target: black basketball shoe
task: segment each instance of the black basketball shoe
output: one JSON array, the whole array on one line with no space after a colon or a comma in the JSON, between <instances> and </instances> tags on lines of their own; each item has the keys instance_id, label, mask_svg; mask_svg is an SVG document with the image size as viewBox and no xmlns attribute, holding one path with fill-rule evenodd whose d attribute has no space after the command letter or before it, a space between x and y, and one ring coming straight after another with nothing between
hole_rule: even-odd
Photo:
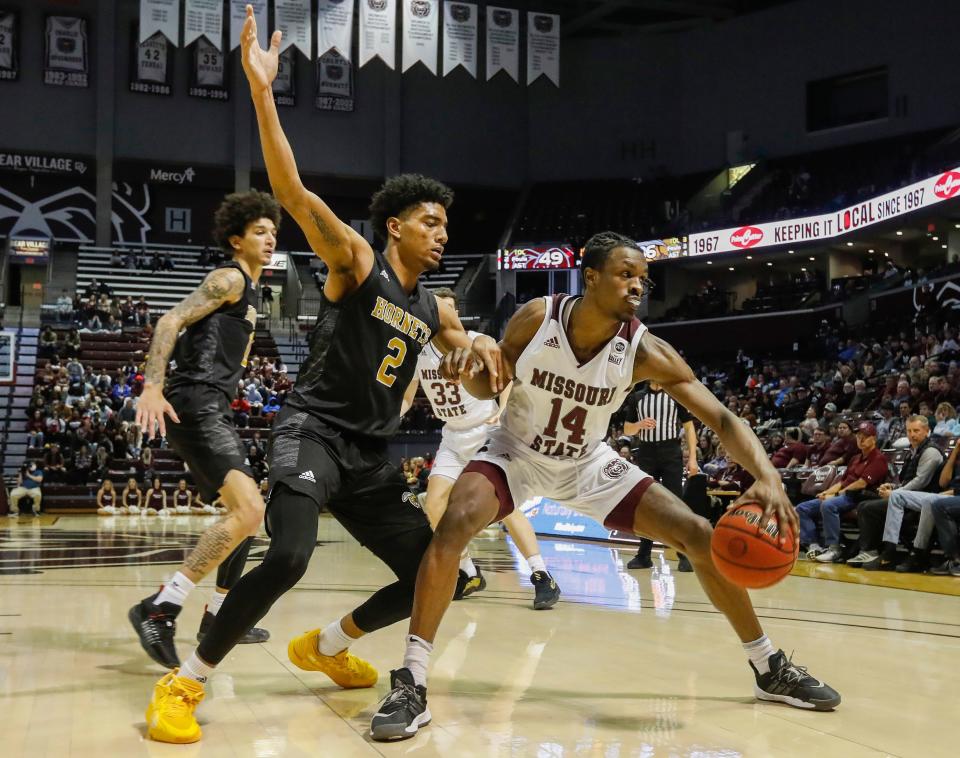
<instances>
[{"instance_id":1,"label":"black basketball shoe","mask_svg":"<svg viewBox=\"0 0 960 758\"><path fill-rule=\"evenodd\" d=\"M129 608L128 618L135 631L144 650L155 662L169 669L180 667L180 661L176 651L174 640L176 629L176 617L181 608L171 603L154 604L156 594Z\"/></svg>"},{"instance_id":2,"label":"black basketball shoe","mask_svg":"<svg viewBox=\"0 0 960 758\"><path fill-rule=\"evenodd\" d=\"M561 594L560 588L550 574L544 571L534 571L529 578L535 589L535 597L533 607L536 610L550 609L558 601Z\"/></svg>"},{"instance_id":3,"label":"black basketball shoe","mask_svg":"<svg viewBox=\"0 0 960 758\"><path fill-rule=\"evenodd\" d=\"M426 688L415 684L411 673L406 667L391 671L391 691L383 701L371 721L371 737L378 741L406 739L415 735L419 728L431 723L431 715L427 705Z\"/></svg>"},{"instance_id":4,"label":"black basketball shoe","mask_svg":"<svg viewBox=\"0 0 960 758\"><path fill-rule=\"evenodd\" d=\"M483 591L486 587L486 581L479 568L476 568L477 574L474 576L469 576L466 572L461 569L459 571L457 584L453 600L461 600L476 592Z\"/></svg>"},{"instance_id":5,"label":"black basketball shoe","mask_svg":"<svg viewBox=\"0 0 960 758\"><path fill-rule=\"evenodd\" d=\"M238 640L238 644L247 644L262 643L270 640L270 633L266 629L254 627L248 631ZM215 616L205 608L205 609L196 638L199 643L208 631L214 622Z\"/></svg>"},{"instance_id":6,"label":"black basketball shoe","mask_svg":"<svg viewBox=\"0 0 960 758\"><path fill-rule=\"evenodd\" d=\"M761 675L751 661L750 664L756 676L755 696L762 700L782 702L797 708L824 711L832 710L841 703L841 695L823 682L809 675L806 668L792 663L792 656L789 660L783 651L779 651L769 658L770 672Z\"/></svg>"}]
</instances>

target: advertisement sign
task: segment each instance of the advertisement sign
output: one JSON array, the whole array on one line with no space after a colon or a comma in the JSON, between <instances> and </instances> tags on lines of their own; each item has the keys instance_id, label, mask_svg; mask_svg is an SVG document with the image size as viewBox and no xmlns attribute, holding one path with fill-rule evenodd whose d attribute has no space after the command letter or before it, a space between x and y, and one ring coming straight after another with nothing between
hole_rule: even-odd
<instances>
[{"instance_id":1,"label":"advertisement sign","mask_svg":"<svg viewBox=\"0 0 960 758\"><path fill-rule=\"evenodd\" d=\"M572 538L637 542L639 538L634 535L609 530L604 525L589 517L547 498L536 498L522 504L519 509L526 515L537 534L564 536Z\"/></svg>"},{"instance_id":2,"label":"advertisement sign","mask_svg":"<svg viewBox=\"0 0 960 758\"><path fill-rule=\"evenodd\" d=\"M648 262L685 257L688 255L687 237L672 237L662 239L643 241L636 243Z\"/></svg>"},{"instance_id":3,"label":"advertisement sign","mask_svg":"<svg viewBox=\"0 0 960 758\"><path fill-rule=\"evenodd\" d=\"M540 246L502 249L498 251L498 270L560 270L577 268L579 264L579 257L576 250L571 245L565 244L550 246Z\"/></svg>"},{"instance_id":4,"label":"advertisement sign","mask_svg":"<svg viewBox=\"0 0 960 758\"><path fill-rule=\"evenodd\" d=\"M689 255L693 256L731 252L828 240L898 217L955 197L960 197L960 166L915 183L833 212L688 235Z\"/></svg>"},{"instance_id":5,"label":"advertisement sign","mask_svg":"<svg viewBox=\"0 0 960 758\"><path fill-rule=\"evenodd\" d=\"M8 241L8 260L10 264L27 265L44 265L49 259L51 242L49 238L39 238L11 237Z\"/></svg>"}]
</instances>

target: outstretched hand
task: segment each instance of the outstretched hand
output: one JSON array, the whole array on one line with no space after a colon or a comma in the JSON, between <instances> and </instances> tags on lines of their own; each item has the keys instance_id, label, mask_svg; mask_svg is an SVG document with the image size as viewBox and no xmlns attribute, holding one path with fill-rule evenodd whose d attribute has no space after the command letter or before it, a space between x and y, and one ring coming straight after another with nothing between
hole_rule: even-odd
<instances>
[{"instance_id":1,"label":"outstretched hand","mask_svg":"<svg viewBox=\"0 0 960 758\"><path fill-rule=\"evenodd\" d=\"M483 371L487 371L491 393L496 395L502 392L511 379L509 375L498 342L485 335L480 335L473 340L472 348L456 348L445 355L441 362L439 369L441 374L446 380L459 383L465 378L472 378Z\"/></svg>"},{"instance_id":2,"label":"outstretched hand","mask_svg":"<svg viewBox=\"0 0 960 758\"><path fill-rule=\"evenodd\" d=\"M156 427L160 437L166 437L165 415L170 417L176 423L181 423L174 409L164 397L160 386L147 386L143 391L138 401L135 422L143 431L145 438L149 439L154 436Z\"/></svg>"},{"instance_id":3,"label":"outstretched hand","mask_svg":"<svg viewBox=\"0 0 960 758\"><path fill-rule=\"evenodd\" d=\"M282 37L282 32L278 30L273 33L270 40L269 48L265 51L260 47L257 37L257 26L252 5L247 4L246 9L246 17L240 37L242 64L253 94L270 88L278 73L280 44Z\"/></svg>"}]
</instances>

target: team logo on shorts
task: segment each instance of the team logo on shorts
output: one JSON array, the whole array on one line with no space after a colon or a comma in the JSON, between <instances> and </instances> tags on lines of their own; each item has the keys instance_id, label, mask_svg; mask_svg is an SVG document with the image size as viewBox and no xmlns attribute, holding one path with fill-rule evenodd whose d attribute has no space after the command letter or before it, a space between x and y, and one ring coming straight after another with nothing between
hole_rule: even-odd
<instances>
[{"instance_id":1,"label":"team logo on shorts","mask_svg":"<svg viewBox=\"0 0 960 758\"><path fill-rule=\"evenodd\" d=\"M422 508L417 495L411 492L405 492L402 496L402 502L405 502L409 503L415 507L422 510Z\"/></svg>"},{"instance_id":2,"label":"team logo on shorts","mask_svg":"<svg viewBox=\"0 0 960 758\"><path fill-rule=\"evenodd\" d=\"M613 480L621 477L628 472L628 466L626 462L619 458L607 462L602 469L602 475L606 478Z\"/></svg>"}]
</instances>

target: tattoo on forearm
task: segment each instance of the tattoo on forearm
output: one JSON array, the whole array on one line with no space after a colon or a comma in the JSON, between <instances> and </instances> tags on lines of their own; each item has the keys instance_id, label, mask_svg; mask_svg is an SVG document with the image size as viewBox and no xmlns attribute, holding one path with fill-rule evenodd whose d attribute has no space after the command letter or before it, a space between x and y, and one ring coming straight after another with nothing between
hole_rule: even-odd
<instances>
[{"instance_id":1,"label":"tattoo on forearm","mask_svg":"<svg viewBox=\"0 0 960 758\"><path fill-rule=\"evenodd\" d=\"M221 563L244 537L234 519L228 514L225 518L213 525L202 534L197 545L184 562L184 566L191 571L204 576Z\"/></svg>"},{"instance_id":2,"label":"tattoo on forearm","mask_svg":"<svg viewBox=\"0 0 960 758\"><path fill-rule=\"evenodd\" d=\"M340 237L336 234L316 211L310 210L310 216L313 222L327 244L334 245L340 243Z\"/></svg>"}]
</instances>

